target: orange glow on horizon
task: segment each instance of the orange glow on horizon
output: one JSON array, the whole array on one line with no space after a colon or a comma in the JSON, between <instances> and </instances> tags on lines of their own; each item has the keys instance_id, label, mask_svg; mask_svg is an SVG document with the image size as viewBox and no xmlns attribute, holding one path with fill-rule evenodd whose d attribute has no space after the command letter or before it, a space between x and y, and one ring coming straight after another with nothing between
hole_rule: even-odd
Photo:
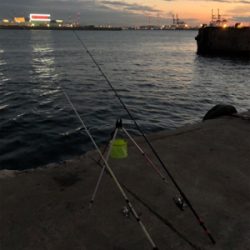
<instances>
[{"instance_id":1,"label":"orange glow on horizon","mask_svg":"<svg viewBox=\"0 0 250 250\"><path fill-rule=\"evenodd\" d=\"M153 0L144 1L138 0L135 2L139 5L148 6L154 10L152 12L148 11L140 11L141 14L148 15L153 17L159 15L163 19L171 19L173 14L178 14L179 18L189 23L190 22L199 24L202 23L209 23L211 20L211 11L213 8L215 16L217 16L217 10L220 9L220 14L223 19L227 19L228 21L237 22L237 17L245 17L246 21L250 23L250 11L249 4L241 2L237 2L237 0L233 2L221 2L209 1L187 0L175 0L171 1ZM126 2L133 4L134 0L127 0ZM159 12L156 11L159 10ZM234 20L231 19L234 18Z\"/></svg>"}]
</instances>

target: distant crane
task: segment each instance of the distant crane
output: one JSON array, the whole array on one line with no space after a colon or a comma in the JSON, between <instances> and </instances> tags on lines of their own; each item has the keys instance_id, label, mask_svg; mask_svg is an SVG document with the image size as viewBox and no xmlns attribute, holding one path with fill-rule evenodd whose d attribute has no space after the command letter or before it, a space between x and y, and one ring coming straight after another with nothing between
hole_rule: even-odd
<instances>
[{"instance_id":1,"label":"distant crane","mask_svg":"<svg viewBox=\"0 0 250 250\"><path fill-rule=\"evenodd\" d=\"M157 24L160 28L160 15L158 11L157 14Z\"/></svg>"},{"instance_id":2,"label":"distant crane","mask_svg":"<svg viewBox=\"0 0 250 250\"><path fill-rule=\"evenodd\" d=\"M213 9L211 11L211 19L210 26L225 27L227 27L227 20L223 18L222 20L222 14L221 16L220 11L221 10L217 9L217 18L214 14Z\"/></svg>"},{"instance_id":3,"label":"distant crane","mask_svg":"<svg viewBox=\"0 0 250 250\"><path fill-rule=\"evenodd\" d=\"M80 26L80 12L77 12L76 25L79 26Z\"/></svg>"},{"instance_id":4,"label":"distant crane","mask_svg":"<svg viewBox=\"0 0 250 250\"><path fill-rule=\"evenodd\" d=\"M149 13L145 12L146 22L146 23L149 27L151 23L151 17Z\"/></svg>"}]
</instances>

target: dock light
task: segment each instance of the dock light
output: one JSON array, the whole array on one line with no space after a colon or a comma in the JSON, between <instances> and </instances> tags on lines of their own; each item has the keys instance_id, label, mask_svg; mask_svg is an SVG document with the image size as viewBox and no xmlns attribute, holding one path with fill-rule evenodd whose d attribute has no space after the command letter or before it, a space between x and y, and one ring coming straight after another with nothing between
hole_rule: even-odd
<instances>
[{"instance_id":1,"label":"dock light","mask_svg":"<svg viewBox=\"0 0 250 250\"><path fill-rule=\"evenodd\" d=\"M235 24L235 28L242 28L243 27L241 23L239 23L239 22Z\"/></svg>"},{"instance_id":2,"label":"dock light","mask_svg":"<svg viewBox=\"0 0 250 250\"><path fill-rule=\"evenodd\" d=\"M222 24L224 25L221 27L226 28L229 26L227 24Z\"/></svg>"}]
</instances>

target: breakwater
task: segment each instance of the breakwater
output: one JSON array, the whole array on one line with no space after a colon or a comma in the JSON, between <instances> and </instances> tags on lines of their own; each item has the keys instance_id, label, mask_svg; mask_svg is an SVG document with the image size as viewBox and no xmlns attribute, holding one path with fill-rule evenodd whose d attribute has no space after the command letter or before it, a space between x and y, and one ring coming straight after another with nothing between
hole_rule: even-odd
<instances>
[{"instance_id":1,"label":"breakwater","mask_svg":"<svg viewBox=\"0 0 250 250\"><path fill-rule=\"evenodd\" d=\"M220 27L205 27L200 29L197 37L196 38L198 48L196 53L203 55L220 55L239 56L243 56L250 57L250 27L238 28L230 27L226 28Z\"/></svg>"}]
</instances>

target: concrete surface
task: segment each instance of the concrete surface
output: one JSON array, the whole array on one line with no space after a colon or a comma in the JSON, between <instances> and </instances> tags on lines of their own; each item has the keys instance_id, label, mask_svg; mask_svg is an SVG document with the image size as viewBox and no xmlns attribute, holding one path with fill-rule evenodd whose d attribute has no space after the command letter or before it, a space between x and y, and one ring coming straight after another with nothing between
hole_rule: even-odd
<instances>
[{"instance_id":1,"label":"concrete surface","mask_svg":"<svg viewBox=\"0 0 250 250\"><path fill-rule=\"evenodd\" d=\"M250 249L250 120L233 117L225 117L181 128L171 132L161 132L149 136L159 154L198 212L217 241L213 246L200 227L189 208L182 211L174 204L173 199L178 193L167 177L169 184L164 183L148 164L133 145L129 145L129 158L122 160L110 160L112 168L125 189L145 225L159 249L208 249L243 250ZM131 214L127 217L123 215L122 210L126 204L109 175L105 174L92 209L88 209L88 204L100 172L100 168L95 161L98 157L96 152L90 152L80 158L58 165L52 165L42 168L20 172L16 171L0 171L0 250L7 250L109 250L133 250L152 249L141 229ZM136 140L150 153L141 137Z\"/></svg>"}]
</instances>

